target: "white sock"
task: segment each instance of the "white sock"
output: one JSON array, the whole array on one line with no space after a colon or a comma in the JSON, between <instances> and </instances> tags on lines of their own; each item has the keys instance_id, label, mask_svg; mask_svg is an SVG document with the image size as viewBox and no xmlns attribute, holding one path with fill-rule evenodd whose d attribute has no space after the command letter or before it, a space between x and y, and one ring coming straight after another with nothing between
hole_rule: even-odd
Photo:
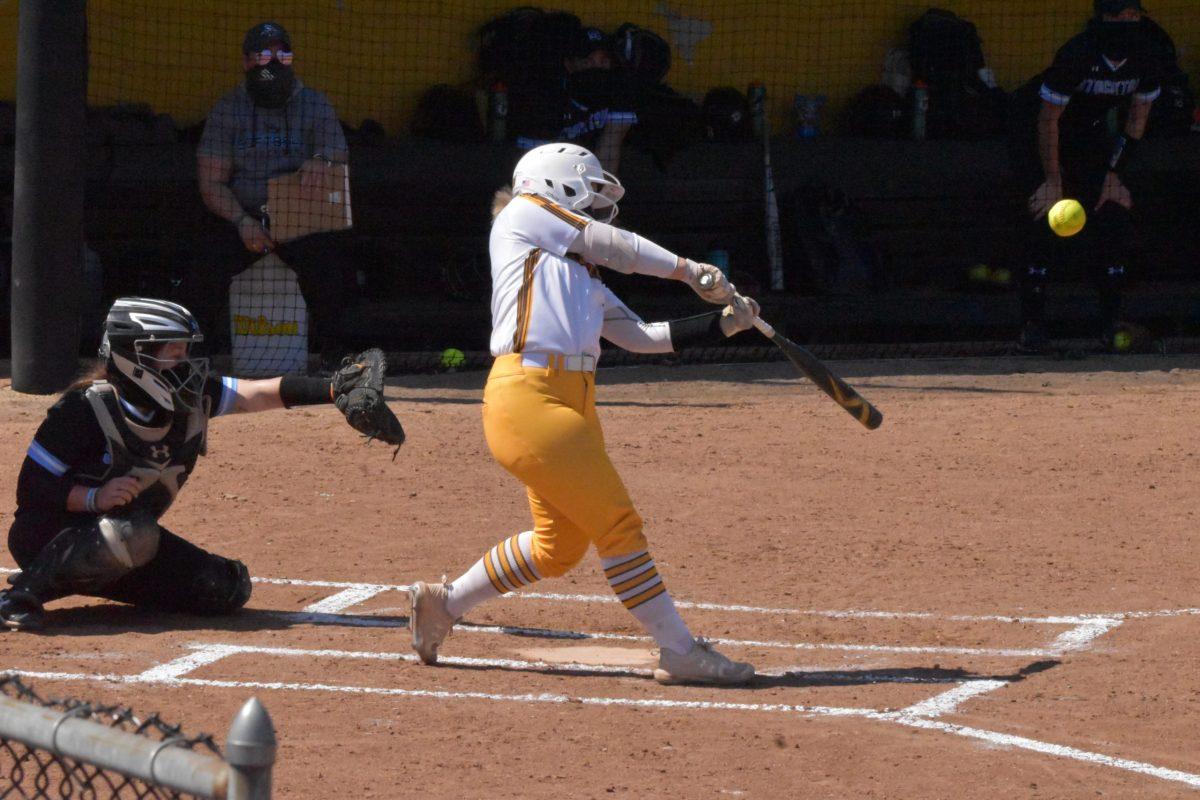
<instances>
[{"instance_id":1,"label":"white sock","mask_svg":"<svg viewBox=\"0 0 1200 800\"><path fill-rule=\"evenodd\" d=\"M638 553L601 559L606 578L619 599L655 640L659 646L683 654L691 650L694 640L686 624L678 612L673 601L662 582L652 558L646 550Z\"/></svg>"},{"instance_id":2,"label":"white sock","mask_svg":"<svg viewBox=\"0 0 1200 800\"><path fill-rule=\"evenodd\" d=\"M465 573L450 584L447 611L455 617L462 617L469 611L485 601L531 584L541 578L533 565L531 547L533 531L525 531L498 544L490 550Z\"/></svg>"}]
</instances>

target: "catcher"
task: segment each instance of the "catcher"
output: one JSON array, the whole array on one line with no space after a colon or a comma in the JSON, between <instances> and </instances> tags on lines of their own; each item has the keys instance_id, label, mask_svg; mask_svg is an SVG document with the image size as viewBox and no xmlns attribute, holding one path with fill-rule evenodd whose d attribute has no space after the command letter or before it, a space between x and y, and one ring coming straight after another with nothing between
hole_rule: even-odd
<instances>
[{"instance_id":1,"label":"catcher","mask_svg":"<svg viewBox=\"0 0 1200 800\"><path fill-rule=\"evenodd\" d=\"M8 579L12 588L0 592L0 618L8 627L32 629L42 626L44 604L72 594L100 597L158 610L213 615L235 612L251 595L250 575L244 563L206 552L158 524L204 453L208 419L230 413L263 411L300 405L336 403L352 425L369 436L400 446L405 436L399 422L383 402L382 389L386 366L380 350L368 350L329 379L289 376L250 381L208 374L207 360L191 357L191 347L203 339L193 315L181 305L160 300L131 297L118 299L107 314L100 354L102 363L58 398L34 436L18 478L17 505L7 544L21 571Z\"/></svg>"}]
</instances>

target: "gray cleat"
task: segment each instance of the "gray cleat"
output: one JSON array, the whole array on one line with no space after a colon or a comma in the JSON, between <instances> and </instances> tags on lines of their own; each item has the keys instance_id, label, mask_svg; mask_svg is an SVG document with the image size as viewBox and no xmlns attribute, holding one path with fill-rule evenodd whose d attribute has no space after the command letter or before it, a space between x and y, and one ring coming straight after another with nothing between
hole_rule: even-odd
<instances>
[{"instance_id":1,"label":"gray cleat","mask_svg":"<svg viewBox=\"0 0 1200 800\"><path fill-rule=\"evenodd\" d=\"M423 664L432 665L437 663L439 646L447 636L457 620L446 610L449 593L445 579L440 583L431 584L421 581L414 583L410 588L412 607L409 623L412 635L412 645L418 654Z\"/></svg>"},{"instance_id":2,"label":"gray cleat","mask_svg":"<svg viewBox=\"0 0 1200 800\"><path fill-rule=\"evenodd\" d=\"M691 650L685 654L678 654L668 648L661 648L658 667L654 673L655 680L664 685L683 684L737 685L749 682L755 676L755 669L751 664L733 661L714 649L711 643L701 638L696 638Z\"/></svg>"}]
</instances>

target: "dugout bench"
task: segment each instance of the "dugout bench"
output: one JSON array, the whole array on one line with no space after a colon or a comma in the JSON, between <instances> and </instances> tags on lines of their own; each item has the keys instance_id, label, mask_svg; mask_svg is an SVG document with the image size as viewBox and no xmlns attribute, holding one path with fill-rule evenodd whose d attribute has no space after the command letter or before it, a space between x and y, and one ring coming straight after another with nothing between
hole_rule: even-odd
<instances>
[{"instance_id":1,"label":"dugout bench","mask_svg":"<svg viewBox=\"0 0 1200 800\"><path fill-rule=\"evenodd\" d=\"M625 225L695 259L716 248L729 251L735 279L750 293L759 292L788 331L809 339L981 338L1016 328L1013 292L974 290L962 278L973 263L1013 267L1019 251L1010 220L1019 200L1008 186L1005 142L851 140L836 138L801 140L780 136L772 143L778 195L784 201L805 186L829 186L844 192L866 223L867 241L884 279L873 296L827 298L766 296L761 153L755 145L702 143L677 154L663 168L637 149L625 148L621 176L628 189L619 220ZM507 146L405 140L350 145L356 233L363 243L360 259L366 278L361 307L349 312L343 326L362 339L396 349L484 348L488 330L486 241L492 192L507 181L519 152ZM170 294L173 264L185 262L205 213L196 185L193 142L92 145L88 154L85 236L104 264L106 293ZM1140 310L1182 327L1196 322L1200 230L1194 212L1200 205L1200 137L1146 140L1129 177L1137 195L1141 245L1135 277L1145 288L1136 294ZM639 276L611 275L606 280L648 318L696 313L690 298ZM785 251L790 284L803 286L804 259ZM0 178L11 181L12 147L0 143ZM1086 307L1092 289L1082 284L1059 291L1076 292ZM416 295L438 302L425 304L406 302ZM819 316L819 327L804 327Z\"/></svg>"}]
</instances>

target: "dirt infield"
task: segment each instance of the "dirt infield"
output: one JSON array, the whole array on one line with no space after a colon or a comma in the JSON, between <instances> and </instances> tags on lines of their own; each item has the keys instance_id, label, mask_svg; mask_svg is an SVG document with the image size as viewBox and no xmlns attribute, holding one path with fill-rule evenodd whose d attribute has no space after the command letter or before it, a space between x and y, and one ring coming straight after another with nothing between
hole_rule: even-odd
<instances>
[{"instance_id":1,"label":"dirt infield","mask_svg":"<svg viewBox=\"0 0 1200 800\"><path fill-rule=\"evenodd\" d=\"M1200 451L1200 359L1132 357L1111 360L859 362L835 366L886 414L882 429L868 433L784 364L602 369L599 395L609 448L640 510L659 566L693 628L764 673L752 688L729 690L659 686L647 678L651 645L612 598L593 557L572 575L479 609L443 646L446 665L430 669L411 662L403 583L457 573L499 540L528 526L523 490L488 454L480 420L481 372L393 380L387 394L411 437L394 464L384 447L363 448L332 407L217 419L211 428L209 452L164 523L203 546L245 560L258 581L247 612L224 621L146 614L118 605L67 602L53 605L46 634L0 633L0 670L20 670L43 693L126 703L219 735L242 701L257 693L276 721L280 743L276 797L584 798L639 797L723 798L1200 797L1200 543L1196 479ZM0 521L8 528L18 465L50 399L16 395L4 380L0 392Z\"/></svg>"}]
</instances>

